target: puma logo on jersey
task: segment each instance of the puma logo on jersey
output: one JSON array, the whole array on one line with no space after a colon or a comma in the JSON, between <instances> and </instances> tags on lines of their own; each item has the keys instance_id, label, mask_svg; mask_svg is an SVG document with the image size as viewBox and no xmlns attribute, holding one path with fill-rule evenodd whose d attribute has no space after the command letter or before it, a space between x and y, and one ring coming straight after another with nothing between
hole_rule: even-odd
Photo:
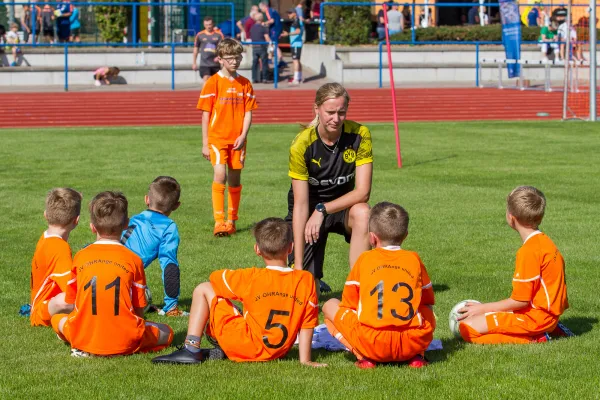
<instances>
[{"instance_id":1,"label":"puma logo on jersey","mask_svg":"<svg viewBox=\"0 0 600 400\"><path fill-rule=\"evenodd\" d=\"M317 165L318 165L319 168L321 168L321 162L322 156L321 158L317 159L319 160L311 159L311 162Z\"/></svg>"}]
</instances>

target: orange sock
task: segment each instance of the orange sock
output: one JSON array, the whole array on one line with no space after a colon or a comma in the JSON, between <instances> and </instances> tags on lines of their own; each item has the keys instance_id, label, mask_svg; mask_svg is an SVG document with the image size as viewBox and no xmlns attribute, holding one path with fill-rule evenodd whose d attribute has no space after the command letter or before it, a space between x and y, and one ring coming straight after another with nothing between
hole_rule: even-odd
<instances>
[{"instance_id":1,"label":"orange sock","mask_svg":"<svg viewBox=\"0 0 600 400\"><path fill-rule=\"evenodd\" d=\"M471 343L480 344L527 344L531 343L531 337L525 336L505 334L491 333L482 334L477 331L465 323L461 323L459 327L460 333L464 340Z\"/></svg>"},{"instance_id":2,"label":"orange sock","mask_svg":"<svg viewBox=\"0 0 600 400\"><path fill-rule=\"evenodd\" d=\"M219 183L213 182L212 187L212 191L213 213L215 222L224 222L224 199L225 185Z\"/></svg>"},{"instance_id":3,"label":"orange sock","mask_svg":"<svg viewBox=\"0 0 600 400\"><path fill-rule=\"evenodd\" d=\"M238 212L241 196L242 185L235 187L228 187L228 220L232 221L236 221L238 218Z\"/></svg>"},{"instance_id":4,"label":"orange sock","mask_svg":"<svg viewBox=\"0 0 600 400\"><path fill-rule=\"evenodd\" d=\"M356 356L358 360L362 360L365 358L361 353L354 349L352 345L346 340L338 329L334 326L333 322L326 318L325 317L324 321L328 330L330 334L338 340L349 350Z\"/></svg>"}]
</instances>

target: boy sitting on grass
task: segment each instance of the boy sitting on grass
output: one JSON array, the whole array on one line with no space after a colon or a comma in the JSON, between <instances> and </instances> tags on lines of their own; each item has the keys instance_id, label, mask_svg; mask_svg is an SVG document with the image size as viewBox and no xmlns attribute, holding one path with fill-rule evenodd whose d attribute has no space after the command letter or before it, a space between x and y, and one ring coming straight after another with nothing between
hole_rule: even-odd
<instances>
[{"instance_id":1,"label":"boy sitting on grass","mask_svg":"<svg viewBox=\"0 0 600 400\"><path fill-rule=\"evenodd\" d=\"M75 303L75 308L69 315L59 314L52 317L52 326L61 339L70 343L72 356L76 357L120 355L162 350L171 344L173 337L173 330L167 325L145 321L143 317L144 309L147 303L145 296L146 280L142 260L134 253L120 243L122 230L128 226L128 201L122 193L108 191L97 194L90 203L91 229L97 238L96 242L79 251L74 258L72 274L76 277L69 282L65 301L70 304Z\"/></svg>"},{"instance_id":2,"label":"boy sitting on grass","mask_svg":"<svg viewBox=\"0 0 600 400\"><path fill-rule=\"evenodd\" d=\"M30 320L32 326L50 326L51 317L58 313L70 313L74 306L65 302L65 293L68 282L71 278L72 260L72 255L68 240L70 232L78 226L82 197L80 193L70 188L54 188L47 194L44 216L48 223L48 228L38 241L31 265L31 309Z\"/></svg>"},{"instance_id":3,"label":"boy sitting on grass","mask_svg":"<svg viewBox=\"0 0 600 400\"><path fill-rule=\"evenodd\" d=\"M202 362L205 357L199 347L205 326L207 338L220 349L229 360L240 362L251 361L268 361L284 357L293 345L299 333L299 355L301 364L319 368L326 365L310 361L313 330L318 324L318 306L313 276L309 272L290 269L287 265L287 258L293 248L292 231L290 225L280 218L268 218L256 224L253 231L256 241L253 251L265 261L266 268L252 268L236 270L217 270L210 275L210 281L198 285L194 291L187 333L183 348L171 354L154 358L153 363L168 363L191 364ZM237 300L243 303L244 311L240 313L230 300Z\"/></svg>"},{"instance_id":4,"label":"boy sitting on grass","mask_svg":"<svg viewBox=\"0 0 600 400\"><path fill-rule=\"evenodd\" d=\"M361 369L375 368L377 362L392 362L407 361L410 367L419 368L428 364L423 355L432 340L436 323L432 307L434 303L434 295L432 285L425 267L417 253L401 249L401 245L408 235L409 216L405 209L398 205L386 202L382 202L374 206L370 212L369 225L370 244L374 249L361 254L346 280L341 302L335 298L327 301L323 307L325 322L330 333L344 344L359 360L354 364Z\"/></svg>"},{"instance_id":5,"label":"boy sitting on grass","mask_svg":"<svg viewBox=\"0 0 600 400\"><path fill-rule=\"evenodd\" d=\"M148 192L144 199L148 209L130 219L129 227L123 233L121 243L138 255L142 259L145 269L158 258L162 272L162 277L164 288L164 307L159 311L159 315L176 316L185 316L190 314L179 309L178 302L180 291L180 271L177 256L180 239L177 224L168 216L180 206L179 200L181 191L180 185L174 178L166 176L159 176L150 184Z\"/></svg>"},{"instance_id":6,"label":"boy sitting on grass","mask_svg":"<svg viewBox=\"0 0 600 400\"><path fill-rule=\"evenodd\" d=\"M565 278L565 265L562 255L551 239L539 230L545 212L546 200L542 192L532 186L520 186L513 190L507 198L506 220L509 226L520 234L523 244L516 254L516 266L512 281L513 292L509 298L496 302L483 304L469 303L459 311L463 314L458 318L460 333L464 341L481 344L499 344L503 343L524 344L535 342L544 342L548 340L547 333L554 332L557 327L560 315L568 308L567 290ZM559 332L554 333L558 335L563 335Z\"/></svg>"}]
</instances>

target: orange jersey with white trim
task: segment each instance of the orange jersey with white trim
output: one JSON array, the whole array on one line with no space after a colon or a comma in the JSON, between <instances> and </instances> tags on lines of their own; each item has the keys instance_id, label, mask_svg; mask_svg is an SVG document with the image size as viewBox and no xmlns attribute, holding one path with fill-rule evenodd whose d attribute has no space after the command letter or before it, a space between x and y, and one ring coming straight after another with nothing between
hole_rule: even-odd
<instances>
[{"instance_id":1,"label":"orange jersey with white trim","mask_svg":"<svg viewBox=\"0 0 600 400\"><path fill-rule=\"evenodd\" d=\"M240 75L235 78L230 78L222 76L220 72L207 80L203 87L197 106L197 108L210 113L208 136L209 143L216 144L234 144L235 140L241 135L243 128L243 124L245 113L258 108L252 85L249 80Z\"/></svg>"},{"instance_id":2,"label":"orange jersey with white trim","mask_svg":"<svg viewBox=\"0 0 600 400\"><path fill-rule=\"evenodd\" d=\"M37 243L31 266L31 279L30 283L31 293L31 304L32 308L66 290L67 284L71 277L72 261L71 249L68 243L61 237L57 235L50 235L45 231Z\"/></svg>"},{"instance_id":3,"label":"orange jersey with white trim","mask_svg":"<svg viewBox=\"0 0 600 400\"><path fill-rule=\"evenodd\" d=\"M408 328L422 326L422 317L418 311L419 305L434 305L434 296L431 282L424 265L416 252L403 250L398 246L388 246L383 248L378 248L362 253L348 276L342 295L340 307L353 309L357 311L359 322L373 328L380 328L403 327Z\"/></svg>"},{"instance_id":4,"label":"orange jersey with white trim","mask_svg":"<svg viewBox=\"0 0 600 400\"><path fill-rule=\"evenodd\" d=\"M66 292L66 303L75 303L75 310L68 316L71 333L71 347L94 354L103 355L132 353L138 347L145 330L145 321L134 313L134 307L145 307L147 303L145 296L146 280L142 260L134 253L119 243L105 240L99 240L80 251L74 256L72 273L77 277L70 282Z\"/></svg>"},{"instance_id":5,"label":"orange jersey with white trim","mask_svg":"<svg viewBox=\"0 0 600 400\"><path fill-rule=\"evenodd\" d=\"M516 260L516 266L512 284L513 288L511 298L518 301L530 302L532 308L544 310L555 316L560 316L568 307L567 290L565 276L565 265L563 257L556 246L549 237L540 231L536 231L526 239L524 243L517 253Z\"/></svg>"},{"instance_id":6,"label":"orange jersey with white trim","mask_svg":"<svg viewBox=\"0 0 600 400\"><path fill-rule=\"evenodd\" d=\"M216 296L241 301L244 306L244 317L253 337L253 342L262 344L264 350L252 361L263 361L283 357L293 345L300 329L312 329L318 325L318 301L315 289L314 277L308 272L296 270L286 267L267 266L266 268L252 268L236 270L220 270L213 272L210 276L210 282L215 292Z\"/></svg>"}]
</instances>

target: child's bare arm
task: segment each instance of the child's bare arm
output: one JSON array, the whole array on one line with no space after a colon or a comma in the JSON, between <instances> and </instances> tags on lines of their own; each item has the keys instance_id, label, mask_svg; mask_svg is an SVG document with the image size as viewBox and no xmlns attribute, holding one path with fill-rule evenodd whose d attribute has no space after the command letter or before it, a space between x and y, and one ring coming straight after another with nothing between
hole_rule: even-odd
<instances>
[{"instance_id":1,"label":"child's bare arm","mask_svg":"<svg viewBox=\"0 0 600 400\"><path fill-rule=\"evenodd\" d=\"M490 312L502 312L515 311L523 308L529 305L529 302L515 300L511 298L508 298L503 300L495 302L479 304L477 303L468 303L458 312L462 314L457 318L459 321L473 316L484 314Z\"/></svg>"},{"instance_id":2,"label":"child's bare arm","mask_svg":"<svg viewBox=\"0 0 600 400\"><path fill-rule=\"evenodd\" d=\"M313 362L311 359L312 339L313 335L313 329L301 329L299 336L299 356L301 364L313 367L326 367L328 364Z\"/></svg>"},{"instance_id":3,"label":"child's bare arm","mask_svg":"<svg viewBox=\"0 0 600 400\"><path fill-rule=\"evenodd\" d=\"M247 111L244 116L242 132L238 138L236 140L234 144L234 150L240 150L244 145L248 135L252 120L252 111Z\"/></svg>"},{"instance_id":4,"label":"child's bare arm","mask_svg":"<svg viewBox=\"0 0 600 400\"><path fill-rule=\"evenodd\" d=\"M208 130L210 118L210 113L206 111L203 111L202 118L202 153L204 158L208 160L210 160L210 154L208 144Z\"/></svg>"}]
</instances>

